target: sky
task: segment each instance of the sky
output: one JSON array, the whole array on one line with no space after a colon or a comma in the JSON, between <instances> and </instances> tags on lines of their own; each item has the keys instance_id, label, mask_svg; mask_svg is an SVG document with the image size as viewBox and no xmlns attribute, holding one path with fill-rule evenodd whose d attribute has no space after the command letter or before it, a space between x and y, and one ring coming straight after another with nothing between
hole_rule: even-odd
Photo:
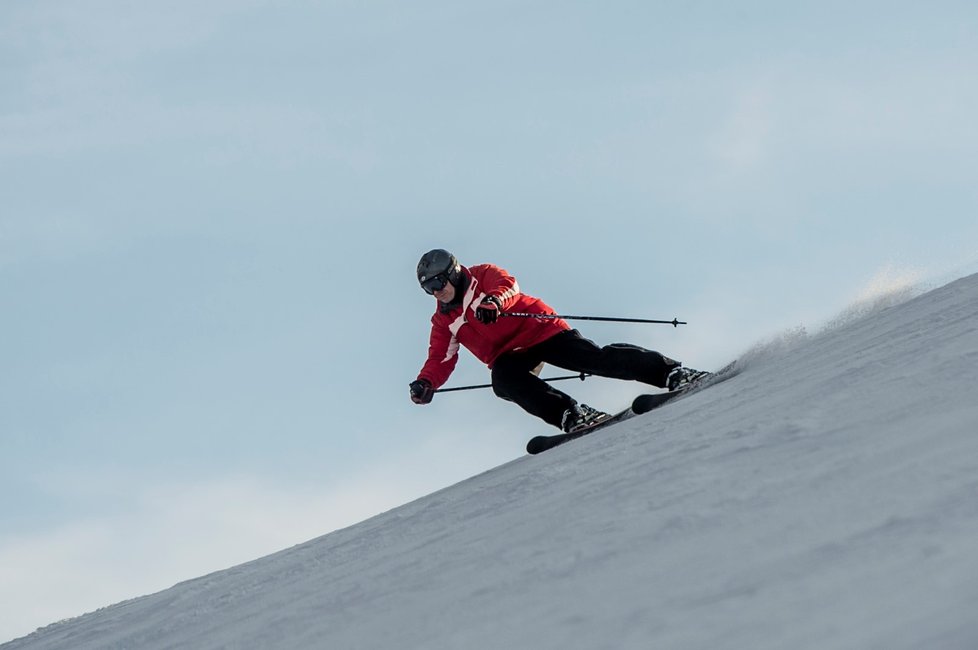
<instances>
[{"instance_id":1,"label":"sky","mask_svg":"<svg viewBox=\"0 0 978 650\"><path fill-rule=\"evenodd\" d=\"M485 390L441 395L425 408L411 404L406 389L425 359L433 300L418 288L413 269L425 250L447 247L465 264L495 262L561 313L687 320L687 327L575 323L589 339L644 345L698 368L717 368L764 338L801 326L815 327L867 293L899 282L931 282L978 269L978 10L972 3L582 2L172 2L159 5L105 1L0 4L0 639L274 551L358 521L515 458L545 426ZM579 399L608 411L624 407L641 386L591 378L561 385ZM450 386L486 382L486 369L464 352Z\"/></svg>"}]
</instances>

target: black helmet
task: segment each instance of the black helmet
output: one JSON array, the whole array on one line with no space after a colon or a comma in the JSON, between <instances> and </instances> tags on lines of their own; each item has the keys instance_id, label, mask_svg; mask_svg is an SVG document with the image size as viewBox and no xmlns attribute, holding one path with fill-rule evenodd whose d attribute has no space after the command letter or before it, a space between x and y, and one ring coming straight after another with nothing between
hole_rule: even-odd
<instances>
[{"instance_id":1,"label":"black helmet","mask_svg":"<svg viewBox=\"0 0 978 650\"><path fill-rule=\"evenodd\" d=\"M449 282L458 289L462 275L461 266L454 255L443 249L434 249L424 254L418 264L417 269L417 278L423 289L430 294L443 288Z\"/></svg>"}]
</instances>

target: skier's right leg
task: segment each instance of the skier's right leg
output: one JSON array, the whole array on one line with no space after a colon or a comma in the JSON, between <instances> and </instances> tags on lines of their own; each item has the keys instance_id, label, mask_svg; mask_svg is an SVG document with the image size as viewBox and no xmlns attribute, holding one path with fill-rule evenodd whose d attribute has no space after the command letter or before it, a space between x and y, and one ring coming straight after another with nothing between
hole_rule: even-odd
<instances>
[{"instance_id":1,"label":"skier's right leg","mask_svg":"<svg viewBox=\"0 0 978 650\"><path fill-rule=\"evenodd\" d=\"M550 384L538 377L533 371L540 363L539 359L525 351L504 353L495 360L491 373L493 391L498 397L515 403L529 413L542 419L553 426L560 428L565 411L574 408L577 403L572 397L556 389Z\"/></svg>"}]
</instances>

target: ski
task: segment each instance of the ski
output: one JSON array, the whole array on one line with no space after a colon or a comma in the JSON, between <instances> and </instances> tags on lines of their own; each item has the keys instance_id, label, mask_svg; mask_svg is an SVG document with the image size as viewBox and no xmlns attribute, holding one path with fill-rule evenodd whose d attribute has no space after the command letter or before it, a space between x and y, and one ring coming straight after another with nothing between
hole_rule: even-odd
<instances>
[{"instance_id":1,"label":"ski","mask_svg":"<svg viewBox=\"0 0 978 650\"><path fill-rule=\"evenodd\" d=\"M572 433L565 433L546 436L542 435L532 438L527 444L526 450L530 454L537 454L577 438L579 438L616 423L621 422L637 415L645 413L658 407L687 391L676 391L656 394L646 394L640 395L634 399L630 407L586 429Z\"/></svg>"},{"instance_id":2,"label":"ski","mask_svg":"<svg viewBox=\"0 0 978 650\"><path fill-rule=\"evenodd\" d=\"M708 387L727 380L738 374L740 370L735 360L715 373L710 374L680 390L653 394L643 394L636 397L630 407L586 429L572 433L564 433L547 436L536 436L527 443L526 452L532 455L538 454L570 441L584 436L611 425L648 412L660 407L669 402L680 397L698 392Z\"/></svg>"},{"instance_id":3,"label":"ski","mask_svg":"<svg viewBox=\"0 0 978 650\"><path fill-rule=\"evenodd\" d=\"M739 374L740 369L735 361L728 364L715 373L710 373L685 387L675 391L655 394L646 394L640 395L633 400L632 409L636 414L642 414L653 410L677 398L696 393L704 389L727 380Z\"/></svg>"},{"instance_id":4,"label":"ski","mask_svg":"<svg viewBox=\"0 0 978 650\"><path fill-rule=\"evenodd\" d=\"M589 434L608 426L625 420L636 415L630 407L585 429L571 433L564 433L547 436L537 436L531 439L527 444L526 449L527 453L534 455L550 449L569 441Z\"/></svg>"}]
</instances>

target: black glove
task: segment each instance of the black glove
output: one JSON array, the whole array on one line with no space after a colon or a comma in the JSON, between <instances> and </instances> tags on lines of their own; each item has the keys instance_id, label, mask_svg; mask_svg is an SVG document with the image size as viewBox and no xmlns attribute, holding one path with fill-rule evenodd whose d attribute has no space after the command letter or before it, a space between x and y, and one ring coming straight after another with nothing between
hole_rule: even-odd
<instances>
[{"instance_id":1,"label":"black glove","mask_svg":"<svg viewBox=\"0 0 978 650\"><path fill-rule=\"evenodd\" d=\"M491 324L496 322L501 312L502 307L499 299L494 296L488 296L482 300L475 313L477 320L484 324Z\"/></svg>"},{"instance_id":2,"label":"black glove","mask_svg":"<svg viewBox=\"0 0 978 650\"><path fill-rule=\"evenodd\" d=\"M413 382L409 385L411 400L417 404L427 404L431 402L435 392L430 382L425 379L420 379Z\"/></svg>"}]
</instances>

